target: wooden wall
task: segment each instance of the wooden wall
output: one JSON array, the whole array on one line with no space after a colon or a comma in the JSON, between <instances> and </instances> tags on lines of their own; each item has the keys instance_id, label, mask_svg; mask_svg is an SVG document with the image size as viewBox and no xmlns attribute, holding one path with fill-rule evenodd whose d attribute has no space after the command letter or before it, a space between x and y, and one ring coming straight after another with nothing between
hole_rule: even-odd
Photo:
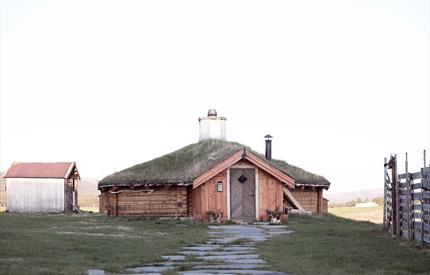
<instances>
[{"instance_id":1,"label":"wooden wall","mask_svg":"<svg viewBox=\"0 0 430 275\"><path fill-rule=\"evenodd\" d=\"M107 190L101 191L101 194L99 196L99 212L108 214L107 213L109 206L108 201L109 203L109 194Z\"/></svg>"},{"instance_id":2,"label":"wooden wall","mask_svg":"<svg viewBox=\"0 0 430 275\"><path fill-rule=\"evenodd\" d=\"M6 178L7 205L6 209L10 212L64 212L65 200L64 201L65 190L64 192L65 184L65 179L35 178Z\"/></svg>"},{"instance_id":3,"label":"wooden wall","mask_svg":"<svg viewBox=\"0 0 430 275\"><path fill-rule=\"evenodd\" d=\"M222 211L223 215L222 220L227 220L227 170L220 173L197 188L192 191L191 200L191 215L194 215L196 219L202 219L207 220L207 211ZM217 191L217 182L222 181L223 185L223 189L221 193Z\"/></svg>"},{"instance_id":4,"label":"wooden wall","mask_svg":"<svg viewBox=\"0 0 430 275\"><path fill-rule=\"evenodd\" d=\"M298 202L302 205L304 209L312 212L313 213L322 213L324 208L323 201L323 189L321 188L304 187L306 188L298 187L294 188L296 189L291 190L291 192Z\"/></svg>"},{"instance_id":5,"label":"wooden wall","mask_svg":"<svg viewBox=\"0 0 430 275\"><path fill-rule=\"evenodd\" d=\"M202 219L207 220L207 211L222 211L223 215L222 220L227 220L228 215L227 204L227 170L225 170L197 188L192 191L191 202L191 211L197 219ZM267 220L267 215L266 210L276 210L283 211L283 190L284 184L269 174L262 170L258 169L258 211L257 215L259 219L263 221ZM258 168L244 161L242 161L231 167L232 168ZM223 181L223 191L218 193L217 189L217 181Z\"/></svg>"},{"instance_id":6,"label":"wooden wall","mask_svg":"<svg viewBox=\"0 0 430 275\"><path fill-rule=\"evenodd\" d=\"M107 212L108 215L115 216L151 216L156 217L161 216L165 217L188 216L187 195L186 187L180 186L171 186L169 187L152 187L149 189L137 189L123 188L119 190L107 190L103 191L99 199L100 205L100 212Z\"/></svg>"},{"instance_id":7,"label":"wooden wall","mask_svg":"<svg viewBox=\"0 0 430 275\"><path fill-rule=\"evenodd\" d=\"M69 212L73 211L73 178L68 178L70 179L65 180L64 194L64 210L65 212Z\"/></svg>"},{"instance_id":8,"label":"wooden wall","mask_svg":"<svg viewBox=\"0 0 430 275\"><path fill-rule=\"evenodd\" d=\"M260 169L258 171L259 202L258 215L260 221L266 221L268 217L267 216L266 210L274 211L275 210L279 211L283 211L283 192L284 184L280 182L280 181L264 171Z\"/></svg>"},{"instance_id":9,"label":"wooden wall","mask_svg":"<svg viewBox=\"0 0 430 275\"><path fill-rule=\"evenodd\" d=\"M324 198L323 197L323 202L322 213L327 213L328 211L328 200Z\"/></svg>"},{"instance_id":10,"label":"wooden wall","mask_svg":"<svg viewBox=\"0 0 430 275\"><path fill-rule=\"evenodd\" d=\"M65 198L64 203L64 211L67 212L71 212L74 210L73 207L73 194L75 197L75 203L77 207L79 205L78 200L78 189L80 180L79 179L77 175L72 173L70 177L66 180L65 179L65 184L64 193L65 191L64 198ZM75 194L72 193L76 192L75 193Z\"/></svg>"}]
</instances>

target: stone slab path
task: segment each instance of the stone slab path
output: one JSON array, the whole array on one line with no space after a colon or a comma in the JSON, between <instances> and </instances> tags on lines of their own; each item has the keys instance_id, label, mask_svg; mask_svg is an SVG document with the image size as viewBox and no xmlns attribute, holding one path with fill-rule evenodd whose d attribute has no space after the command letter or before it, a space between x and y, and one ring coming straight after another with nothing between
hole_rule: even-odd
<instances>
[{"instance_id":1,"label":"stone slab path","mask_svg":"<svg viewBox=\"0 0 430 275\"><path fill-rule=\"evenodd\" d=\"M183 247L176 255L167 255L163 256L164 261L152 263L139 267L125 269L128 274L161 275L164 273L185 275L190 274L194 275L199 274L205 275L216 274L225 274L278 275L284 275L285 273L270 271L266 261L261 258L255 247L256 243L267 240L273 236L284 234L293 233L284 225L269 225L265 223L259 223L250 225L229 225L209 226L209 240L204 244L197 244L190 246Z\"/></svg>"}]
</instances>

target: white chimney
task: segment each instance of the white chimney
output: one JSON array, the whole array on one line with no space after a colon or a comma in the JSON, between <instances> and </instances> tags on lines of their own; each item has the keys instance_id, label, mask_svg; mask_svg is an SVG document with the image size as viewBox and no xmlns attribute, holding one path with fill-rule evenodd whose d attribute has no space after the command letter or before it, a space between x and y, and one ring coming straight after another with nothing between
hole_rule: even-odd
<instances>
[{"instance_id":1,"label":"white chimney","mask_svg":"<svg viewBox=\"0 0 430 275\"><path fill-rule=\"evenodd\" d=\"M199 141L209 139L213 139L226 140L226 117L217 117L217 113L215 109L209 109L207 117L199 117Z\"/></svg>"}]
</instances>

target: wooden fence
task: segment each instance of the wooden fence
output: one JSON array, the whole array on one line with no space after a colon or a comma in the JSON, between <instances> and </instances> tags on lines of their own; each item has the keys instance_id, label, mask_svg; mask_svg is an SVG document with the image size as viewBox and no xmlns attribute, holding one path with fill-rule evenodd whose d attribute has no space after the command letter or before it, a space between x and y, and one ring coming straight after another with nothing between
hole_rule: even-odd
<instances>
[{"instance_id":1,"label":"wooden fence","mask_svg":"<svg viewBox=\"0 0 430 275\"><path fill-rule=\"evenodd\" d=\"M413 173L408 173L407 160L406 156L405 173L397 174L397 157L392 155L389 162L385 161L384 170L384 228L389 231L394 235L398 235L423 245L430 245L430 167L424 167L417 172Z\"/></svg>"}]
</instances>

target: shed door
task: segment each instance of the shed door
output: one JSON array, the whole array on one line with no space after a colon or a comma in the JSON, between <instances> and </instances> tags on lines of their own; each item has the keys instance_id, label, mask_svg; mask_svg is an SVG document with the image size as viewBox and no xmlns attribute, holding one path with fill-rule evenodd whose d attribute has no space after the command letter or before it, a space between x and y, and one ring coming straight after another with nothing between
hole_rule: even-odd
<instances>
[{"instance_id":1,"label":"shed door","mask_svg":"<svg viewBox=\"0 0 430 275\"><path fill-rule=\"evenodd\" d=\"M249 168L245 169L230 169L230 183L231 213L230 218L236 220L255 220L255 169Z\"/></svg>"}]
</instances>

